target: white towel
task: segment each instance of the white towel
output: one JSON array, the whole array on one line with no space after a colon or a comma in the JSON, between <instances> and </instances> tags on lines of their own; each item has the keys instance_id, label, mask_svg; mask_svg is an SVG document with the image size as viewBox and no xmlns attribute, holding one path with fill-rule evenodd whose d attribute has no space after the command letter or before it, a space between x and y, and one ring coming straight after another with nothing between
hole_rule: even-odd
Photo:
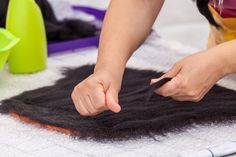
<instances>
[{"instance_id":1,"label":"white towel","mask_svg":"<svg viewBox=\"0 0 236 157\"><path fill-rule=\"evenodd\" d=\"M218 146L213 147L198 151L199 152L185 152L178 156L181 157L220 157L229 155L236 154L236 142L226 142L228 143L224 143Z\"/></svg>"},{"instance_id":2,"label":"white towel","mask_svg":"<svg viewBox=\"0 0 236 157\"><path fill-rule=\"evenodd\" d=\"M217 145L232 141L236 141L236 125L217 125L197 126L193 129L189 129L182 133L176 134L170 133L165 137L159 136L155 137L161 141L159 142L146 138L132 141L108 143L99 143L92 141L87 141L75 140L65 135L56 132L50 131L32 126L29 124L24 124L8 116L0 115L0 156L9 157L13 156L18 157L38 156L59 157L67 156L68 157L111 157L133 157L176 157L182 152L196 152L208 148L212 148ZM52 85L56 80L62 77L60 72L63 67L76 67L90 63L95 63L98 49L94 48L82 50L68 54L53 57L48 59L48 69L39 73L28 75L13 75L5 71L0 75L0 100L2 100L18 94L26 90L36 89L37 88L48 85ZM156 35L152 35L148 40L135 54L128 63L128 67L143 69L152 69L162 71L166 71L178 60L198 50L188 47L187 47L175 42L166 41L156 37ZM235 81L232 79L221 81L221 83L235 89Z\"/></svg>"}]
</instances>

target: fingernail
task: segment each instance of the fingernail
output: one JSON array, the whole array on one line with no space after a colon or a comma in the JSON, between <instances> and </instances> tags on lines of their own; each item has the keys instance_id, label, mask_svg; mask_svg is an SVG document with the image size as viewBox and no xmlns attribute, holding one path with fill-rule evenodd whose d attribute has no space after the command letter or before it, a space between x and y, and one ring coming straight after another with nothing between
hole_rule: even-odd
<instances>
[{"instance_id":1,"label":"fingernail","mask_svg":"<svg viewBox=\"0 0 236 157\"><path fill-rule=\"evenodd\" d=\"M116 104L114 108L114 112L117 113L119 113L121 110L121 108L119 104Z\"/></svg>"}]
</instances>

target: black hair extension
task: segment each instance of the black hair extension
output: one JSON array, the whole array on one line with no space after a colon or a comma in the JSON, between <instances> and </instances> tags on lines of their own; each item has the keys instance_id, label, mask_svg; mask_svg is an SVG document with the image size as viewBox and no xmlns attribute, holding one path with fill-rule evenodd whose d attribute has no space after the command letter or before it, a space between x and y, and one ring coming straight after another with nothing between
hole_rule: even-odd
<instances>
[{"instance_id":1,"label":"black hair extension","mask_svg":"<svg viewBox=\"0 0 236 157\"><path fill-rule=\"evenodd\" d=\"M197 103L189 102L181 102L175 101L170 98L151 93L151 98L147 101L148 90L150 80L163 75L154 71L146 70L126 69L123 80L122 87L119 97L119 102L122 108L121 112L116 114L109 111L104 112L94 117L83 117L77 112L71 99L71 93L75 85L83 80L93 72L94 65L87 65L74 69L69 69L64 72L65 77L57 81L55 85L50 86L30 91L25 92L19 95L3 101L0 107L0 113L15 115L21 117L27 118L42 125L38 126L46 127L51 126L59 128L55 130L67 133L76 138L91 138L95 140L104 141L124 140L140 138L144 136L150 137L155 139L155 135L164 135L169 132L179 132L198 124L218 123L222 122L226 123L234 121L236 114L236 91L231 90L218 86L214 86L210 92L206 96L203 100ZM170 80L167 78L156 86L158 87ZM23 121L30 122L28 119Z\"/></svg>"},{"instance_id":2,"label":"black hair extension","mask_svg":"<svg viewBox=\"0 0 236 157\"><path fill-rule=\"evenodd\" d=\"M46 30L47 38L48 42L63 41L72 40L81 38L92 37L96 35L97 29L94 25L84 21L76 19L69 19L61 21L58 21L50 4L47 0L35 0L39 7L40 7L43 17ZM5 28L6 21L7 11L9 0L0 0L0 27L4 27Z\"/></svg>"},{"instance_id":3,"label":"black hair extension","mask_svg":"<svg viewBox=\"0 0 236 157\"><path fill-rule=\"evenodd\" d=\"M6 16L8 5L8 0L0 0L0 27L5 27L6 20Z\"/></svg>"},{"instance_id":4,"label":"black hair extension","mask_svg":"<svg viewBox=\"0 0 236 157\"><path fill-rule=\"evenodd\" d=\"M58 21L49 2L46 0L36 0L36 2L39 6L42 11L42 13L44 20L47 33L47 38L54 41L67 40L71 40L80 38L84 38L94 36L96 32L97 31L95 26L77 19L67 19L62 21Z\"/></svg>"}]
</instances>

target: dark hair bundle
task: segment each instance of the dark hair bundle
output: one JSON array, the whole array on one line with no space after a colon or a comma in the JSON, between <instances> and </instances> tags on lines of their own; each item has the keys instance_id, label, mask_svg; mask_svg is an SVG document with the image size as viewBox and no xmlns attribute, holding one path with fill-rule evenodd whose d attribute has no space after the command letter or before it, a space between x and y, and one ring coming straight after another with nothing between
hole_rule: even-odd
<instances>
[{"instance_id":1,"label":"dark hair bundle","mask_svg":"<svg viewBox=\"0 0 236 157\"><path fill-rule=\"evenodd\" d=\"M6 17L8 5L9 0L0 0L0 27L5 27L6 19Z\"/></svg>"},{"instance_id":2,"label":"dark hair bundle","mask_svg":"<svg viewBox=\"0 0 236 157\"><path fill-rule=\"evenodd\" d=\"M36 0L36 2L40 8L44 19L44 22L46 30L47 38L49 42L57 41L61 41L72 40L81 38L92 37L96 35L97 29L93 24L76 19L71 19L60 21L58 21L50 4L47 0ZM0 27L5 27L7 11L9 0L0 0Z\"/></svg>"},{"instance_id":3,"label":"dark hair bundle","mask_svg":"<svg viewBox=\"0 0 236 157\"><path fill-rule=\"evenodd\" d=\"M154 71L144 70L126 69L120 94L120 103L122 107L122 111L117 114L107 111L100 114L94 117L82 117L76 110L71 99L71 93L75 85L87 77L93 72L94 66L88 65L74 69L69 69L65 71L65 78L58 80L55 85L50 86L30 91L25 92L19 95L3 101L0 107L0 113L2 113L14 115L24 121L37 123L41 126L59 131L70 134L75 137L82 138L91 138L97 140L123 140L139 138L145 136L153 137L155 135L164 135L169 132L178 132L183 130L196 124L203 124L221 122L231 122L236 115L236 92L219 86L215 86L202 101L197 103L189 102L180 102L154 94L152 94L148 102L146 99L151 94L144 90L139 89L148 86L150 79L163 75Z\"/></svg>"},{"instance_id":4,"label":"dark hair bundle","mask_svg":"<svg viewBox=\"0 0 236 157\"><path fill-rule=\"evenodd\" d=\"M209 9L209 1L211 0L193 0L196 1L197 6L200 12L203 16L205 16L209 23L213 25L218 28L221 26L215 21L213 16L210 10Z\"/></svg>"}]
</instances>

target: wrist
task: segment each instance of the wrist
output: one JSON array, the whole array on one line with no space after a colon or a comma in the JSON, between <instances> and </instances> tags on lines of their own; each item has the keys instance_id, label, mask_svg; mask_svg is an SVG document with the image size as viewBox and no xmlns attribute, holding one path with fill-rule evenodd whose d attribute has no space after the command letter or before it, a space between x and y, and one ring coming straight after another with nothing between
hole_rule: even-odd
<instances>
[{"instance_id":1,"label":"wrist","mask_svg":"<svg viewBox=\"0 0 236 157\"><path fill-rule=\"evenodd\" d=\"M214 49L217 51L218 63L221 67L223 75L226 75L231 74L236 72L236 40L234 41L232 41L224 43L213 48Z\"/></svg>"},{"instance_id":2,"label":"wrist","mask_svg":"<svg viewBox=\"0 0 236 157\"><path fill-rule=\"evenodd\" d=\"M99 74L104 75L107 79L108 77L110 81L108 82L111 82L115 87L118 91L120 88L124 72L125 66L115 67L117 66L106 64L99 64L101 63L97 64L96 65L94 69L94 74Z\"/></svg>"},{"instance_id":3,"label":"wrist","mask_svg":"<svg viewBox=\"0 0 236 157\"><path fill-rule=\"evenodd\" d=\"M114 63L108 64L110 63L106 64L108 63L96 63L94 70L94 74L95 73L99 71L106 71L108 72L113 76L117 77L123 75L125 69L125 65L117 65Z\"/></svg>"},{"instance_id":4,"label":"wrist","mask_svg":"<svg viewBox=\"0 0 236 157\"><path fill-rule=\"evenodd\" d=\"M99 56L98 54L97 62L95 66L94 71L95 72L102 70L104 70L108 72L113 76L117 78L118 78L122 77L124 72L127 60L127 58L120 54L123 54L121 53L113 53L113 54L103 51L103 53L99 52L100 54Z\"/></svg>"},{"instance_id":5,"label":"wrist","mask_svg":"<svg viewBox=\"0 0 236 157\"><path fill-rule=\"evenodd\" d=\"M205 67L203 68L207 68L208 73L213 76L210 77L213 77L218 80L219 79L220 79L227 75L228 71L225 65L223 60L225 60L222 56L221 50L220 52L219 49L214 47L215 48L213 48L200 52L200 54L202 54L201 58L198 59L202 60L201 59L207 64L203 66ZM201 66L200 64L199 66ZM200 62L201 64L201 61Z\"/></svg>"}]
</instances>

